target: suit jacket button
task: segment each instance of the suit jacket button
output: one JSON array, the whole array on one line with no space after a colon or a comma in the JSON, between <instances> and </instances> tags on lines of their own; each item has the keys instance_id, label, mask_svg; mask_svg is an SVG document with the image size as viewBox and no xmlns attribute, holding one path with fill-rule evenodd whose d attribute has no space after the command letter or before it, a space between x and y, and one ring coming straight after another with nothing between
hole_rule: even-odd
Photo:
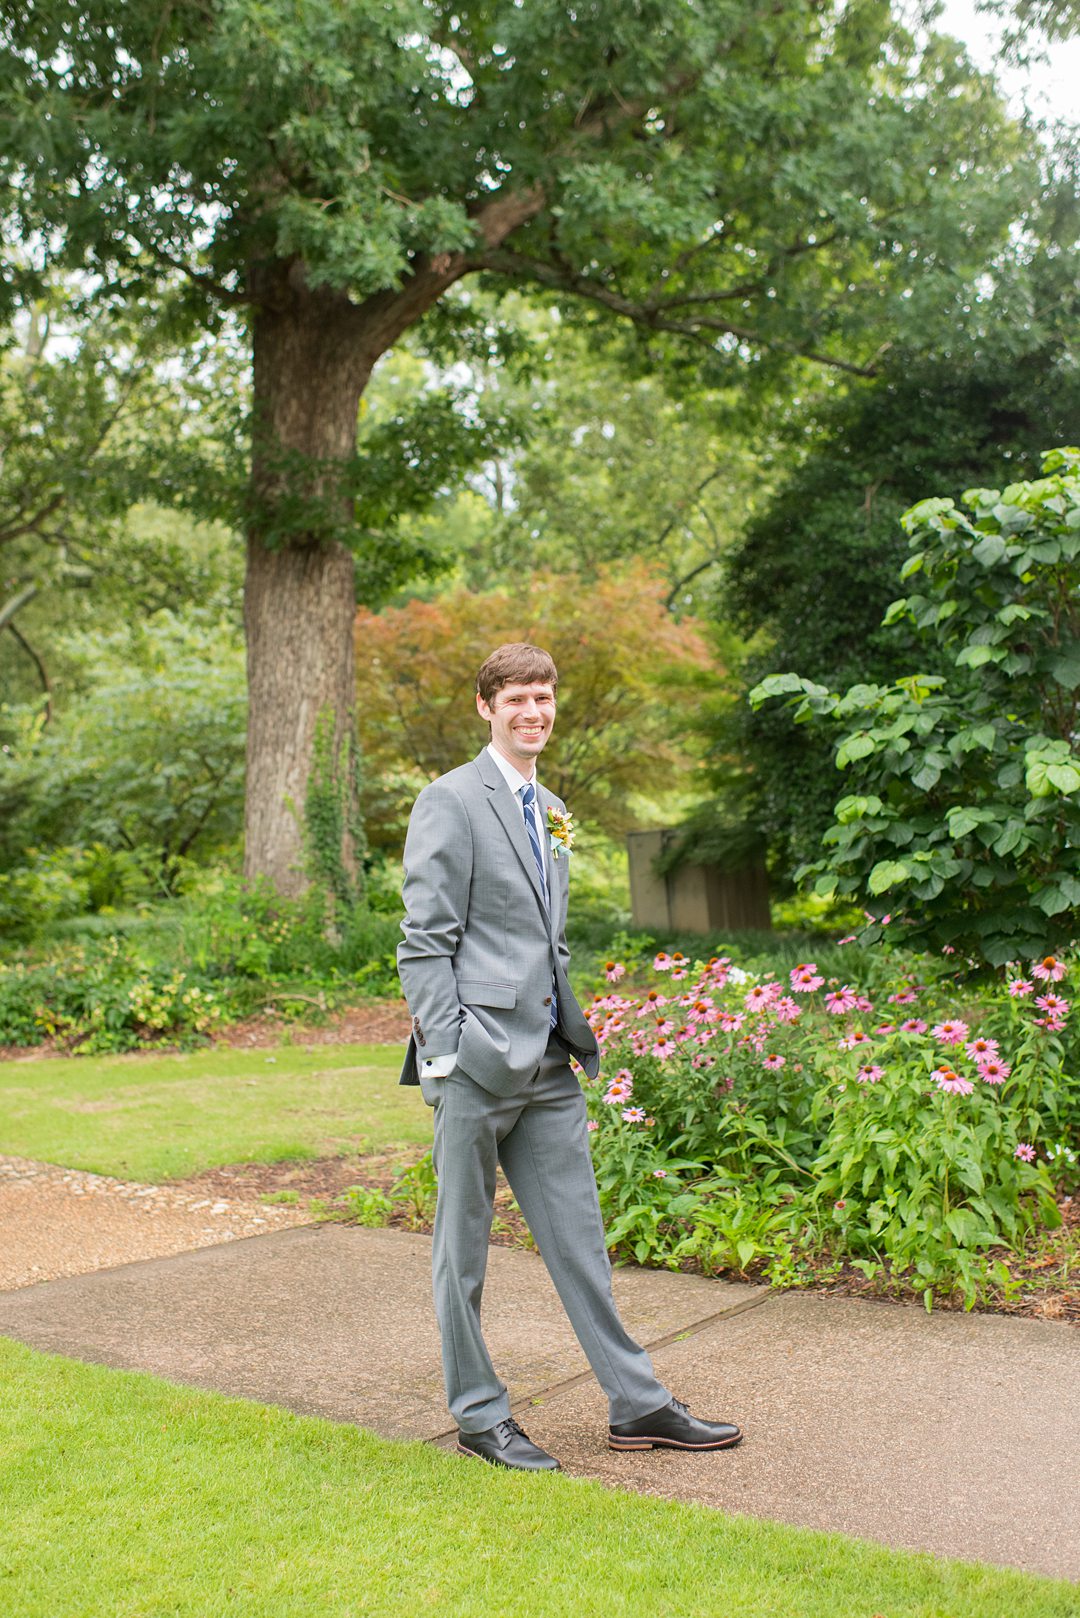
<instances>
[{"instance_id":1,"label":"suit jacket button","mask_svg":"<svg viewBox=\"0 0 1080 1618\"><path fill-rule=\"evenodd\" d=\"M542 1001L545 1006L550 1006L551 1002L551 997L549 996Z\"/></svg>"}]
</instances>

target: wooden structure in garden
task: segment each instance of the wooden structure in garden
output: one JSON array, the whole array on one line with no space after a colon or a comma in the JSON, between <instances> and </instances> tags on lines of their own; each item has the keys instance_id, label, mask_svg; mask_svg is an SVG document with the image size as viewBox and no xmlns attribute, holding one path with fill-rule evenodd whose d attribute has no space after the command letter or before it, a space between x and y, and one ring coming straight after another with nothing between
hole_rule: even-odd
<instances>
[{"instance_id":1,"label":"wooden structure in garden","mask_svg":"<svg viewBox=\"0 0 1080 1618\"><path fill-rule=\"evenodd\" d=\"M702 933L748 929L767 929L771 926L766 871L762 858L729 870L716 865L685 864L662 876L656 872L656 862L678 835L671 829L632 832L627 835L633 925L661 933Z\"/></svg>"}]
</instances>

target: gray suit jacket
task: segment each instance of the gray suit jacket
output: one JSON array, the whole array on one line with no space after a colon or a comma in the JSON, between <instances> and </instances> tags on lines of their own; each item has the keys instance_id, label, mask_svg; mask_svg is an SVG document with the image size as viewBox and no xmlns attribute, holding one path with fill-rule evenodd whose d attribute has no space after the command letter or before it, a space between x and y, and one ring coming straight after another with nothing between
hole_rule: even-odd
<instances>
[{"instance_id":1,"label":"gray suit jacket","mask_svg":"<svg viewBox=\"0 0 1080 1618\"><path fill-rule=\"evenodd\" d=\"M565 976L570 957L565 940L569 857L547 858L550 913L545 909L540 881L520 806L485 746L476 759L440 777L421 791L412 811L405 849L403 941L397 951L399 975L412 1018L412 1031L400 1082L418 1084L417 1057L456 1054L459 1069L494 1094L512 1095L534 1075L548 1042L553 978L558 1002L558 1033L590 1076L600 1071L598 1045ZM537 783L537 795L544 826L549 805L565 812L565 805Z\"/></svg>"}]
</instances>

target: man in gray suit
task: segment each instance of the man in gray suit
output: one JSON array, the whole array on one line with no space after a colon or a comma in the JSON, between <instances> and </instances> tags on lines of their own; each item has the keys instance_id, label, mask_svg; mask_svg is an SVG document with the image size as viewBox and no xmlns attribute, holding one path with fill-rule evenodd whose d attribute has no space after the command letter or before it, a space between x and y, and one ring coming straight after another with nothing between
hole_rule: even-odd
<instances>
[{"instance_id":1,"label":"man in gray suit","mask_svg":"<svg viewBox=\"0 0 1080 1618\"><path fill-rule=\"evenodd\" d=\"M413 807L405 849L403 941L398 948L399 973L412 1018L412 1033L400 1082L419 1085L434 1114L434 1159L439 1185L433 1244L433 1282L447 1392L461 1453L521 1470L557 1470L559 1462L531 1442L511 1416L506 1387L496 1374L481 1333L480 1318L497 1165L502 1167L610 1407L609 1445L617 1449L729 1447L742 1437L737 1426L696 1418L658 1382L646 1352L627 1335L616 1310L586 1130L586 1101L569 1062L571 1054L592 1078L600 1071L598 1043L569 986L566 934L569 852L555 834L566 807L536 781L536 761L553 730L558 676L549 654L529 644L507 644L493 652L478 673L476 705L492 739L477 757L426 786Z\"/></svg>"}]
</instances>

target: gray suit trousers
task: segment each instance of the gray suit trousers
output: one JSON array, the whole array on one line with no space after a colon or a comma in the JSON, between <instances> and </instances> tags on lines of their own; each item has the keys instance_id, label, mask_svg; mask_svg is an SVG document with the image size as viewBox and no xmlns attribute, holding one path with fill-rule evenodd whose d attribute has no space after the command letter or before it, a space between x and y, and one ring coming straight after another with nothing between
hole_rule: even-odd
<instances>
[{"instance_id":1,"label":"gray suit trousers","mask_svg":"<svg viewBox=\"0 0 1080 1618\"><path fill-rule=\"evenodd\" d=\"M452 1416L464 1432L483 1432L511 1414L506 1387L496 1374L482 1335L480 1320L497 1166L501 1166L528 1224L579 1341L609 1402L611 1422L629 1421L666 1405L671 1396L656 1377L647 1353L627 1334L617 1313L586 1128L586 1101L562 1045L553 1037L534 1077L513 1096L496 1096L457 1069L444 1079L422 1079L424 1098L434 1109L434 1161L439 1184L433 1246L433 1284L448 1401Z\"/></svg>"}]
</instances>

